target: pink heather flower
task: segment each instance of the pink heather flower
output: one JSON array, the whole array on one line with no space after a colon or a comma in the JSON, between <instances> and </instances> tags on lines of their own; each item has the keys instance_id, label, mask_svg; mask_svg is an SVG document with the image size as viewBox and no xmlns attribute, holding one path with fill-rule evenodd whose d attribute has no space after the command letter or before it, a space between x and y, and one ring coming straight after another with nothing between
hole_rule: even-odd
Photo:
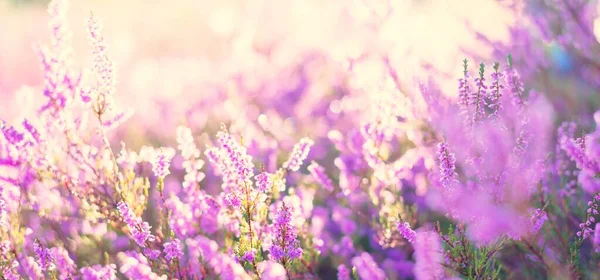
<instances>
[{"instance_id":1,"label":"pink heather flower","mask_svg":"<svg viewBox=\"0 0 600 280\"><path fill-rule=\"evenodd\" d=\"M37 238L33 244L33 248L35 253L37 257L37 263L40 265L41 269L45 271L54 269L53 259L49 249L42 246L39 240L38 241Z\"/></svg>"},{"instance_id":2,"label":"pink heather flower","mask_svg":"<svg viewBox=\"0 0 600 280\"><path fill-rule=\"evenodd\" d=\"M255 176L256 182L256 187L259 192L264 192L269 191L273 183L272 178L273 175L268 173L269 172L263 172Z\"/></svg>"},{"instance_id":3,"label":"pink heather flower","mask_svg":"<svg viewBox=\"0 0 600 280\"><path fill-rule=\"evenodd\" d=\"M337 271L337 279L340 280L351 280L351 273L349 269L343 264L342 264L338 266Z\"/></svg>"},{"instance_id":4,"label":"pink heather flower","mask_svg":"<svg viewBox=\"0 0 600 280\"><path fill-rule=\"evenodd\" d=\"M333 184L331 180L327 175L324 168L317 163L313 161L308 167L308 170L312 176L320 185L322 187L329 191L333 191L334 189Z\"/></svg>"},{"instance_id":5,"label":"pink heather flower","mask_svg":"<svg viewBox=\"0 0 600 280\"><path fill-rule=\"evenodd\" d=\"M469 81L471 77L470 76L468 72L468 62L465 58L465 60L463 60L463 66L464 68L463 73L463 77L459 79L458 96L458 104L460 108L460 113L464 114L468 112L469 99L470 93L470 88Z\"/></svg>"},{"instance_id":6,"label":"pink heather flower","mask_svg":"<svg viewBox=\"0 0 600 280\"><path fill-rule=\"evenodd\" d=\"M217 132L217 141L220 147L210 147L204 152L209 160L216 168L219 173L221 173L223 180L223 197L229 206L235 207L239 207L246 194L250 195L254 195L253 185L250 179L254 176L254 166L252 162L252 157L247 154L247 148L236 142L223 126L221 131Z\"/></svg>"},{"instance_id":7,"label":"pink heather flower","mask_svg":"<svg viewBox=\"0 0 600 280\"><path fill-rule=\"evenodd\" d=\"M503 73L498 71L499 64L495 63L493 67L494 71L491 75L491 82L489 96L490 102L489 106L492 111L490 115L495 115L502 110L502 106L501 99L504 86L500 82L504 75Z\"/></svg>"},{"instance_id":8,"label":"pink heather flower","mask_svg":"<svg viewBox=\"0 0 600 280\"><path fill-rule=\"evenodd\" d=\"M152 169L155 176L159 178L163 179L168 175L170 174L169 168L170 166L170 162L171 158L167 156L163 150L161 149L157 154L155 159L152 163L153 169Z\"/></svg>"},{"instance_id":9,"label":"pink heather flower","mask_svg":"<svg viewBox=\"0 0 600 280\"><path fill-rule=\"evenodd\" d=\"M357 256L352 259L352 265L355 267L360 279L365 279L382 280L386 279L384 271L379 267L370 254L364 252Z\"/></svg>"},{"instance_id":10,"label":"pink heather flower","mask_svg":"<svg viewBox=\"0 0 600 280\"><path fill-rule=\"evenodd\" d=\"M147 222L138 222L137 226L131 229L132 238L139 246L143 247L146 245L144 245L146 241L152 241L154 240L154 236L150 233L150 228L151 228Z\"/></svg>"},{"instance_id":11,"label":"pink heather flower","mask_svg":"<svg viewBox=\"0 0 600 280\"><path fill-rule=\"evenodd\" d=\"M288 160L283 164L283 168L293 171L298 171L304 160L307 157L311 147L314 143L310 138L306 137L300 140L294 147L292 152Z\"/></svg>"},{"instance_id":12,"label":"pink heather flower","mask_svg":"<svg viewBox=\"0 0 600 280\"><path fill-rule=\"evenodd\" d=\"M93 65L95 73L97 77L96 93L99 107L97 108L99 113L103 113L109 107L112 102L112 99L116 90L116 76L113 62L109 59L107 51L107 45L102 34L102 26L94 18L93 14L91 14L88 20L88 24L89 42L93 49Z\"/></svg>"},{"instance_id":13,"label":"pink heather flower","mask_svg":"<svg viewBox=\"0 0 600 280\"><path fill-rule=\"evenodd\" d=\"M183 255L183 253L181 243L179 239L174 239L173 241L165 243L164 246L164 250L165 256L167 260L176 259L180 259Z\"/></svg>"},{"instance_id":14,"label":"pink heather flower","mask_svg":"<svg viewBox=\"0 0 600 280\"><path fill-rule=\"evenodd\" d=\"M233 138L223 127L222 130L217 133L217 139L226 157L227 166L231 172L237 176L241 180L239 181L245 182L250 179L253 175L253 170L254 166L252 162L252 158L247 154L247 149L243 146L234 140Z\"/></svg>"},{"instance_id":15,"label":"pink heather flower","mask_svg":"<svg viewBox=\"0 0 600 280\"><path fill-rule=\"evenodd\" d=\"M444 260L442 251L441 240L438 234L433 231L419 231L416 236L414 247L415 251L414 255L415 261L415 265L413 271L416 279L421 280L426 280L443 279L444 273L444 269L442 263Z\"/></svg>"},{"instance_id":16,"label":"pink heather flower","mask_svg":"<svg viewBox=\"0 0 600 280\"><path fill-rule=\"evenodd\" d=\"M514 69L507 67L504 74L505 80L506 88L510 97L510 99L513 105L524 105L523 95L524 91L523 84L520 77L518 72Z\"/></svg>"},{"instance_id":17,"label":"pink heather flower","mask_svg":"<svg viewBox=\"0 0 600 280\"><path fill-rule=\"evenodd\" d=\"M151 228L147 222L143 222L140 218L135 216L133 212L125 202L122 201L118 203L117 207L123 220L128 226L133 240L141 247L146 247L146 241L152 241L156 238L150 233L150 228Z\"/></svg>"},{"instance_id":18,"label":"pink heather flower","mask_svg":"<svg viewBox=\"0 0 600 280\"><path fill-rule=\"evenodd\" d=\"M416 233L415 231L411 229L410 224L407 222L399 222L398 225L398 229L400 233L405 239L411 243L414 243L416 237Z\"/></svg>"},{"instance_id":19,"label":"pink heather flower","mask_svg":"<svg viewBox=\"0 0 600 280\"><path fill-rule=\"evenodd\" d=\"M273 225L274 236L273 237L272 244L269 250L271 258L281 263L286 263L291 260L301 257L303 250L299 246L296 229L292 225L292 215L289 207L283 204L278 212Z\"/></svg>"},{"instance_id":20,"label":"pink heather flower","mask_svg":"<svg viewBox=\"0 0 600 280\"><path fill-rule=\"evenodd\" d=\"M469 98L469 104L475 106L475 107L472 119L472 123L475 123L481 120L485 117L485 111L486 103L485 98L487 95L487 91L488 87L485 85L484 68L484 63L480 64L479 77L475 78L476 91L472 92Z\"/></svg>"},{"instance_id":21,"label":"pink heather flower","mask_svg":"<svg viewBox=\"0 0 600 280\"><path fill-rule=\"evenodd\" d=\"M39 46L37 50L41 59L44 73L44 86L43 93L48 99L47 103L42 106L40 110L42 112L48 111L53 116L55 116L64 109L76 90L80 81L80 75L73 75L70 68L72 55L71 38L71 33L66 20L68 8L68 1L64 0L55 0L48 4L48 13L50 16L51 41L49 46Z\"/></svg>"},{"instance_id":22,"label":"pink heather flower","mask_svg":"<svg viewBox=\"0 0 600 280\"><path fill-rule=\"evenodd\" d=\"M536 209L533 213L530 219L531 229L530 227L531 232L535 234L536 233L541 229L543 225L548 219L546 212L540 209Z\"/></svg>"},{"instance_id":23,"label":"pink heather flower","mask_svg":"<svg viewBox=\"0 0 600 280\"><path fill-rule=\"evenodd\" d=\"M442 186L447 190L451 190L457 183L457 174L455 171L455 165L456 159L454 154L449 151L448 145L446 142L438 143L438 149L437 153L439 162L439 169L440 177L439 179Z\"/></svg>"},{"instance_id":24,"label":"pink heather flower","mask_svg":"<svg viewBox=\"0 0 600 280\"><path fill-rule=\"evenodd\" d=\"M161 251L159 250L147 248L144 248L143 252L146 257L151 260L155 260L159 258L161 254Z\"/></svg>"}]
</instances>

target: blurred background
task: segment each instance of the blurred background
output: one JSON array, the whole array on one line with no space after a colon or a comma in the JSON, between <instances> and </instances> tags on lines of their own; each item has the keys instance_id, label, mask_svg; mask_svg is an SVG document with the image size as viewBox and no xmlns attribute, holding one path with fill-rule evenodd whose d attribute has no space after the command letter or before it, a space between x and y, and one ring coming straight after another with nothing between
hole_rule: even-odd
<instances>
[{"instance_id":1,"label":"blurred background","mask_svg":"<svg viewBox=\"0 0 600 280\"><path fill-rule=\"evenodd\" d=\"M464 0L460 6L449 0L405 0L388 2L371 0L331 1L308 0L288 1L265 0L257 1L224 0L220 1L184 0L179 1L103 0L82 0L71 3L68 21L73 33L77 67L89 67L91 52L87 46L86 20L91 10L101 20L109 46L109 53L117 65L118 75L118 101L136 109L136 119L142 119L149 126L162 119L164 124L160 129L173 129L183 119L190 119L194 112L194 104L209 102L219 91L216 86L225 84L236 76L245 78L249 87L256 87L292 68L308 64L309 59L319 56L329 69L321 69L325 73L343 75L346 59L359 57L364 54L386 55L400 77L410 87L415 77L426 78L431 75L440 82L448 95L455 95L456 79L461 70L462 59L466 56L490 57L493 49L480 42L466 24L494 40L504 41L509 38L508 26L515 21L515 13L500 3L493 1ZM0 104L0 118L22 118L38 106L33 100L38 99L42 75L38 57L34 50L35 44L45 44L49 38L47 1L0 0ZM222 104L222 110L227 110L227 104ZM5 106L16 102L18 106Z\"/></svg>"}]
</instances>

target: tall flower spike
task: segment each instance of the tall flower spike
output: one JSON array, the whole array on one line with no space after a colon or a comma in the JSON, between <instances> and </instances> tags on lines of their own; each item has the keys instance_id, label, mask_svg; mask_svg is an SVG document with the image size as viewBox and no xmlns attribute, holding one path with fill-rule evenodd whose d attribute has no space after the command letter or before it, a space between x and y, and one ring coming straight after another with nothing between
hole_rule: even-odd
<instances>
[{"instance_id":1,"label":"tall flower spike","mask_svg":"<svg viewBox=\"0 0 600 280\"><path fill-rule=\"evenodd\" d=\"M170 157L167 156L164 150L161 149L157 154L155 159L152 163L153 167L153 172L156 177L163 179L168 175L170 174L169 168L170 166Z\"/></svg>"},{"instance_id":2,"label":"tall flower spike","mask_svg":"<svg viewBox=\"0 0 600 280\"><path fill-rule=\"evenodd\" d=\"M270 249L270 256L275 260L283 264L284 266L290 261L301 257L303 250L299 246L296 229L292 226L292 215L289 207L283 204L278 212L273 225L274 235Z\"/></svg>"},{"instance_id":3,"label":"tall flower spike","mask_svg":"<svg viewBox=\"0 0 600 280\"><path fill-rule=\"evenodd\" d=\"M95 91L96 99L96 103L94 108L98 114L102 114L109 108L116 89L115 90L116 83L115 72L113 62L109 59L107 51L107 45L102 34L102 25L96 21L92 13L91 12L88 22L89 41L93 49L93 64L97 79L97 83Z\"/></svg>"},{"instance_id":4,"label":"tall flower spike","mask_svg":"<svg viewBox=\"0 0 600 280\"><path fill-rule=\"evenodd\" d=\"M288 160L283 164L283 168L293 171L298 171L303 162L307 157L311 147L314 143L310 138L306 137L300 140L294 147L292 152Z\"/></svg>"},{"instance_id":5,"label":"tall flower spike","mask_svg":"<svg viewBox=\"0 0 600 280\"><path fill-rule=\"evenodd\" d=\"M458 102L460 109L461 114L465 114L468 112L469 98L470 92L469 79L470 77L468 71L468 60L464 58L463 63L463 76L459 81L459 87L458 91L459 93L458 98Z\"/></svg>"},{"instance_id":6,"label":"tall flower spike","mask_svg":"<svg viewBox=\"0 0 600 280\"><path fill-rule=\"evenodd\" d=\"M449 151L448 145L446 142L438 143L438 149L437 153L439 161L440 182L444 189L449 190L453 189L457 182L457 174L455 171L455 161L456 163L455 155Z\"/></svg>"},{"instance_id":7,"label":"tall flower spike","mask_svg":"<svg viewBox=\"0 0 600 280\"><path fill-rule=\"evenodd\" d=\"M247 148L235 141L231 135L229 134L224 125L223 125L221 130L217 134L217 140L219 143L226 156L227 167L235 173L231 175L236 175L240 180L244 182L250 179L253 175L253 170L254 166L252 162L252 158L247 154Z\"/></svg>"},{"instance_id":8,"label":"tall flower spike","mask_svg":"<svg viewBox=\"0 0 600 280\"><path fill-rule=\"evenodd\" d=\"M502 93L504 86L500 82L503 77L503 73L498 71L499 67L499 63L497 61L493 66L494 72L490 74L492 82L490 88L489 96L490 102L489 107L491 110L491 116L497 115L502 109L502 105L501 101Z\"/></svg>"},{"instance_id":9,"label":"tall flower spike","mask_svg":"<svg viewBox=\"0 0 600 280\"><path fill-rule=\"evenodd\" d=\"M520 106L524 104L523 95L524 89L523 84L517 70L512 68L512 57L509 55L507 58L507 66L504 75L505 79L505 83L507 86L507 91L510 97L510 99L513 105L518 105Z\"/></svg>"},{"instance_id":10,"label":"tall flower spike","mask_svg":"<svg viewBox=\"0 0 600 280\"><path fill-rule=\"evenodd\" d=\"M35 253L37 256L37 261L41 268L41 269L45 271L54 269L54 266L52 257L48 248L44 248L41 244L41 242L37 239L36 239L33 244L33 248Z\"/></svg>"},{"instance_id":11,"label":"tall flower spike","mask_svg":"<svg viewBox=\"0 0 600 280\"><path fill-rule=\"evenodd\" d=\"M469 104L474 105L474 110L472 118L472 123L475 123L481 120L485 117L485 108L486 104L485 100L486 94L488 88L485 84L485 65L481 62L479 72L479 77L475 78L475 83L477 90L472 93L470 97Z\"/></svg>"}]
</instances>

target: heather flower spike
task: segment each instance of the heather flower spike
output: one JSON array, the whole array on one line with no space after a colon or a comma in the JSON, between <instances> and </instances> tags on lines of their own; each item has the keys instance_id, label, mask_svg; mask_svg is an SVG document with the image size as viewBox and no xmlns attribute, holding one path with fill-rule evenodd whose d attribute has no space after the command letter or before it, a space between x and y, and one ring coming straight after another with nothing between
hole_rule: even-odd
<instances>
[{"instance_id":1,"label":"heather flower spike","mask_svg":"<svg viewBox=\"0 0 600 280\"><path fill-rule=\"evenodd\" d=\"M307 157L311 147L314 143L310 138L306 137L300 140L294 147L292 152L288 160L283 164L283 168L293 171L298 171L306 157Z\"/></svg>"},{"instance_id":2,"label":"heather flower spike","mask_svg":"<svg viewBox=\"0 0 600 280\"><path fill-rule=\"evenodd\" d=\"M296 229L292 224L292 215L290 207L286 206L284 203L279 210L273 224L273 237L272 244L269 250L271 258L285 266L295 259L300 258L303 252L303 249L299 247L299 242Z\"/></svg>"}]
</instances>

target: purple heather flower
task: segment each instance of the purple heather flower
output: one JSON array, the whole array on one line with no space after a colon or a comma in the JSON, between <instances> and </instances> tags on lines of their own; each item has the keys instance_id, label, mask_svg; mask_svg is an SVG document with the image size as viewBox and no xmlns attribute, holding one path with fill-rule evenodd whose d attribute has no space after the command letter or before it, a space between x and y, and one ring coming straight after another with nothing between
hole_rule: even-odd
<instances>
[{"instance_id":1,"label":"purple heather flower","mask_svg":"<svg viewBox=\"0 0 600 280\"><path fill-rule=\"evenodd\" d=\"M147 222L143 222L140 218L135 216L133 212L125 202L122 201L118 203L117 207L123 220L128 226L133 240L141 247L145 247L146 241L152 241L156 238L150 233L150 228L151 228Z\"/></svg>"},{"instance_id":2,"label":"purple heather flower","mask_svg":"<svg viewBox=\"0 0 600 280\"><path fill-rule=\"evenodd\" d=\"M256 187L259 192L267 192L272 186L273 182L272 177L274 175L267 172L263 172L255 176L256 182Z\"/></svg>"},{"instance_id":3,"label":"purple heather flower","mask_svg":"<svg viewBox=\"0 0 600 280\"><path fill-rule=\"evenodd\" d=\"M245 182L250 179L253 175L253 170L254 166L252 162L252 158L247 154L247 149L243 146L234 140L232 136L228 133L223 126L222 130L217 133L217 140L220 145L223 152L226 157L227 166L231 172L237 176L241 180L239 181Z\"/></svg>"},{"instance_id":4,"label":"purple heather flower","mask_svg":"<svg viewBox=\"0 0 600 280\"><path fill-rule=\"evenodd\" d=\"M170 161L171 159L162 149L158 152L157 152L155 160L152 162L153 168L153 172L156 177L163 179L168 175L170 174L169 168L170 166Z\"/></svg>"},{"instance_id":5,"label":"purple heather flower","mask_svg":"<svg viewBox=\"0 0 600 280\"><path fill-rule=\"evenodd\" d=\"M156 249L144 248L143 252L146 257L151 260L155 260L159 258L161 254L161 251Z\"/></svg>"},{"instance_id":6,"label":"purple heather flower","mask_svg":"<svg viewBox=\"0 0 600 280\"><path fill-rule=\"evenodd\" d=\"M541 229L543 225L548 219L546 212L541 209L536 209L533 213L530 219L531 228L530 231L535 234L536 233Z\"/></svg>"},{"instance_id":7,"label":"purple heather flower","mask_svg":"<svg viewBox=\"0 0 600 280\"><path fill-rule=\"evenodd\" d=\"M485 111L486 103L485 98L487 95L487 91L488 87L485 85L484 68L483 62L480 67L479 77L475 78L476 91L472 92L469 98L469 104L475 106L473 115L472 119L472 123L475 123L481 120L485 117Z\"/></svg>"},{"instance_id":8,"label":"purple heather flower","mask_svg":"<svg viewBox=\"0 0 600 280\"><path fill-rule=\"evenodd\" d=\"M181 243L179 239L174 239L173 241L165 243L164 246L164 251L166 259L169 260L182 258L183 254Z\"/></svg>"},{"instance_id":9,"label":"purple heather flower","mask_svg":"<svg viewBox=\"0 0 600 280\"><path fill-rule=\"evenodd\" d=\"M459 79L458 100L458 104L460 108L460 112L464 114L468 112L468 108L470 91L469 81L470 77L466 71L465 74L463 78Z\"/></svg>"},{"instance_id":10,"label":"purple heather flower","mask_svg":"<svg viewBox=\"0 0 600 280\"><path fill-rule=\"evenodd\" d=\"M292 225L292 215L289 207L283 204L278 212L273 225L274 236L273 237L272 244L269 250L271 258L284 264L291 260L301 257L303 250L299 246L296 229Z\"/></svg>"},{"instance_id":11,"label":"purple heather flower","mask_svg":"<svg viewBox=\"0 0 600 280\"><path fill-rule=\"evenodd\" d=\"M256 250L257 249L251 249L247 251L240 257L239 257L238 261L241 262L252 262L255 260Z\"/></svg>"},{"instance_id":12,"label":"purple heather flower","mask_svg":"<svg viewBox=\"0 0 600 280\"><path fill-rule=\"evenodd\" d=\"M514 69L507 67L504 74L506 87L508 94L513 105L519 105L519 106L524 104L523 97L524 90L522 82L518 72Z\"/></svg>"},{"instance_id":13,"label":"purple heather flower","mask_svg":"<svg viewBox=\"0 0 600 280\"><path fill-rule=\"evenodd\" d=\"M54 261L51 254L49 249L42 246L39 240L36 239L34 243L33 244L33 248L35 253L37 257L37 262L40 266L42 270L46 271L47 270L51 270L55 267L53 263Z\"/></svg>"},{"instance_id":14,"label":"purple heather flower","mask_svg":"<svg viewBox=\"0 0 600 280\"><path fill-rule=\"evenodd\" d=\"M138 220L137 226L136 226L132 228L130 227L132 238L140 247L144 247L146 241L153 241L155 237L151 234L150 229L151 228L147 222L139 222Z\"/></svg>"},{"instance_id":15,"label":"purple heather flower","mask_svg":"<svg viewBox=\"0 0 600 280\"><path fill-rule=\"evenodd\" d=\"M312 176L320 185L320 186L329 191L333 191L334 189L333 184L331 180L327 175L324 168L317 163L313 161L308 167L308 170Z\"/></svg>"},{"instance_id":16,"label":"purple heather flower","mask_svg":"<svg viewBox=\"0 0 600 280\"><path fill-rule=\"evenodd\" d=\"M504 75L503 73L498 71L499 64L495 63L493 67L495 71L491 75L491 83L490 87L489 98L491 102L489 106L492 111L491 115L495 115L502 110L502 94L504 86L500 82Z\"/></svg>"},{"instance_id":17,"label":"purple heather flower","mask_svg":"<svg viewBox=\"0 0 600 280\"><path fill-rule=\"evenodd\" d=\"M401 234L405 239L411 243L414 243L416 237L416 233L415 231L411 229L410 224L407 222L399 222L398 225L398 229Z\"/></svg>"},{"instance_id":18,"label":"purple heather flower","mask_svg":"<svg viewBox=\"0 0 600 280\"><path fill-rule=\"evenodd\" d=\"M442 263L444 260L442 252L441 240L438 234L433 231L419 231L416 236L416 240L414 244L415 254L414 252L415 263L414 270L415 278L419 280L439 279L443 279L444 271Z\"/></svg>"},{"instance_id":19,"label":"purple heather flower","mask_svg":"<svg viewBox=\"0 0 600 280\"><path fill-rule=\"evenodd\" d=\"M292 171L298 171L303 162L307 157L311 147L314 143L310 138L306 137L300 140L294 147L292 152L289 158L283 165L283 169L288 169Z\"/></svg>"},{"instance_id":20,"label":"purple heather flower","mask_svg":"<svg viewBox=\"0 0 600 280\"><path fill-rule=\"evenodd\" d=\"M343 264L342 264L338 266L337 271L337 279L340 280L351 280L351 273L349 269Z\"/></svg>"},{"instance_id":21,"label":"purple heather flower","mask_svg":"<svg viewBox=\"0 0 600 280\"><path fill-rule=\"evenodd\" d=\"M438 143L438 148L437 152L439 163L440 182L444 189L448 190L452 190L457 183L457 174L455 171L455 165L456 159L454 153L451 153L446 142Z\"/></svg>"},{"instance_id":22,"label":"purple heather flower","mask_svg":"<svg viewBox=\"0 0 600 280\"><path fill-rule=\"evenodd\" d=\"M352 265L355 267L360 279L367 279L382 280L386 279L385 273L378 265L374 260L370 254L364 252L357 256L352 259Z\"/></svg>"}]
</instances>

